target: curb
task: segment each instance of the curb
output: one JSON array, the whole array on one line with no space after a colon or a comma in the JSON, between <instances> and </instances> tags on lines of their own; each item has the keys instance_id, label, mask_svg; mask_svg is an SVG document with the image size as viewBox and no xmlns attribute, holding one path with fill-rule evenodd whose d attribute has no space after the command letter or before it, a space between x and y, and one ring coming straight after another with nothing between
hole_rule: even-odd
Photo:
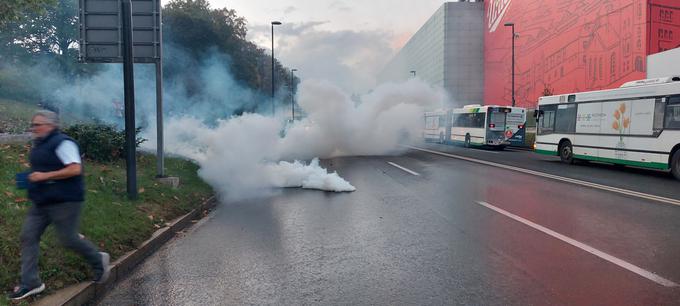
<instances>
[{"instance_id":1,"label":"curb","mask_svg":"<svg viewBox=\"0 0 680 306\"><path fill-rule=\"evenodd\" d=\"M105 284L96 284L90 281L62 289L51 295L37 301L32 305L47 306L59 305L66 306L73 306L90 305L102 298L109 290L113 289L117 282L124 278L139 264L156 251L179 232L189 227L194 220L201 219L206 211L215 207L217 202L216 197L212 196L197 208L173 221L167 226L156 231L149 239L144 242L136 249L122 256L112 264L110 276L108 280Z\"/></svg>"},{"instance_id":2,"label":"curb","mask_svg":"<svg viewBox=\"0 0 680 306\"><path fill-rule=\"evenodd\" d=\"M0 133L0 144L15 144L26 143L31 140L31 134L29 133L17 134L12 134Z\"/></svg>"}]
</instances>

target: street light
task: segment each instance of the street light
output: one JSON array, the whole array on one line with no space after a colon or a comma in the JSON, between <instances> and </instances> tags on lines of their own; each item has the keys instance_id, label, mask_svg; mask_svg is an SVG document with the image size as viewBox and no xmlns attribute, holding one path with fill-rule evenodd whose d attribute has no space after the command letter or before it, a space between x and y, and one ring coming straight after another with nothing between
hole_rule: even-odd
<instances>
[{"instance_id":1,"label":"street light","mask_svg":"<svg viewBox=\"0 0 680 306\"><path fill-rule=\"evenodd\" d=\"M514 107L516 103L515 96L515 36L516 38L515 29L515 24L512 22L508 22L504 24L504 26L513 28L512 29L512 106Z\"/></svg>"},{"instance_id":2,"label":"street light","mask_svg":"<svg viewBox=\"0 0 680 306\"><path fill-rule=\"evenodd\" d=\"M272 78L271 83L272 87L272 91L271 95L272 99L272 114L274 117L275 113L275 67L274 46L274 26L277 25L281 25L282 23L278 21L273 21L272 23L271 21L272 52L272 72L271 76Z\"/></svg>"},{"instance_id":3,"label":"street light","mask_svg":"<svg viewBox=\"0 0 680 306\"><path fill-rule=\"evenodd\" d=\"M294 122L295 118L295 114L294 103L295 105L294 98L294 93L295 83L294 72L298 71L298 69L292 69L291 72L291 98L292 116L292 121Z\"/></svg>"},{"instance_id":4,"label":"street light","mask_svg":"<svg viewBox=\"0 0 680 306\"><path fill-rule=\"evenodd\" d=\"M410 72L415 79L416 76L416 71L415 70L411 70Z\"/></svg>"}]
</instances>

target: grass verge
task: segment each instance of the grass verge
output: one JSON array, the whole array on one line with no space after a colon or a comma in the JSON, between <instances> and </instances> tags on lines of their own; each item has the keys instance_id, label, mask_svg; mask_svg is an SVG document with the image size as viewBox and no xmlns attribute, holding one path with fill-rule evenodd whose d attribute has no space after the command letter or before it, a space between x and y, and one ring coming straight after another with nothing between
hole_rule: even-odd
<instances>
[{"instance_id":1,"label":"grass verge","mask_svg":"<svg viewBox=\"0 0 680 306\"><path fill-rule=\"evenodd\" d=\"M181 186L177 189L155 182L155 156L141 154L138 159L138 173L139 199L135 201L126 200L125 166L123 161L102 164L85 161L86 189L86 202L83 212L80 232L102 250L110 253L113 260L131 250L150 237L155 230L165 226L167 222L192 210L214 193L211 188L197 176L198 166L189 161L172 158L166 159L166 170L168 175L181 177ZM0 298L0 305L10 304L4 293L8 293L19 281L20 263L19 235L23 220L31 204L27 199L25 191L14 189L14 174L26 170L28 166L27 159L30 148L26 145L0 145L0 286L3 290L3 294ZM79 282L90 280L92 275L84 259L60 246L52 228L49 226L41 241L40 276L47 286L46 294Z\"/></svg>"},{"instance_id":2,"label":"grass verge","mask_svg":"<svg viewBox=\"0 0 680 306\"><path fill-rule=\"evenodd\" d=\"M29 127L30 119L34 112L38 110L37 106L6 99L0 99L0 133L6 133L13 134L25 132Z\"/></svg>"}]
</instances>

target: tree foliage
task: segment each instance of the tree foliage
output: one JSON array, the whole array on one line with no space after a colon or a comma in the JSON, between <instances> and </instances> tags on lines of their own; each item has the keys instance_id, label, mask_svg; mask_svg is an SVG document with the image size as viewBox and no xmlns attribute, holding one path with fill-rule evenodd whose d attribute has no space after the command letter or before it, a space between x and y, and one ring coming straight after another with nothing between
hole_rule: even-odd
<instances>
[{"instance_id":1,"label":"tree foliage","mask_svg":"<svg viewBox=\"0 0 680 306\"><path fill-rule=\"evenodd\" d=\"M25 14L36 13L40 13L45 12L46 7L52 5L57 1L54 0L4 0L0 2L0 30L6 23L20 20Z\"/></svg>"},{"instance_id":2,"label":"tree foliage","mask_svg":"<svg viewBox=\"0 0 680 306\"><path fill-rule=\"evenodd\" d=\"M270 95L272 80L270 53L247 40L247 21L234 10L225 8L212 9L207 0L172 0L163 7L164 77L186 87L189 95L193 93L200 94L201 87L198 69L206 59L216 54L220 56L219 66L225 64L238 84L266 96ZM39 86L30 81L31 75L23 68L32 67L59 73L66 81L86 77L102 65L86 65L78 63L78 0L0 0L0 18L6 20L0 31L0 96L13 97L17 99L40 100L30 86ZM288 70L276 60L275 65L276 85L280 88L290 89L293 83ZM22 18L6 17L5 7L11 7L15 12L26 11ZM243 109L236 112L251 111L256 109ZM292 90L280 90L288 94ZM281 99L288 100L288 96Z\"/></svg>"},{"instance_id":3,"label":"tree foliage","mask_svg":"<svg viewBox=\"0 0 680 306\"><path fill-rule=\"evenodd\" d=\"M33 58L46 56L55 58L63 72L68 72L69 68L74 68L74 64L77 59L78 21L78 13L77 0L55 0L55 4L47 6L47 11L28 14L21 20L7 23L4 43L6 47L14 47L13 54L19 50Z\"/></svg>"},{"instance_id":4,"label":"tree foliage","mask_svg":"<svg viewBox=\"0 0 680 306\"><path fill-rule=\"evenodd\" d=\"M190 54L197 59L216 51L230 56L229 67L235 79L243 85L267 95L271 89L271 56L268 51L261 48L246 39L247 31L247 21L234 10L225 8L219 9L211 9L209 3L205 0L173 0L164 7L164 40ZM280 88L291 88L292 84L290 73L277 59L275 63L276 85ZM178 66L181 61L169 61L177 65L168 64L167 70L173 72L181 70L187 74L185 67ZM190 83L197 78L190 77L188 72L186 83Z\"/></svg>"}]
</instances>

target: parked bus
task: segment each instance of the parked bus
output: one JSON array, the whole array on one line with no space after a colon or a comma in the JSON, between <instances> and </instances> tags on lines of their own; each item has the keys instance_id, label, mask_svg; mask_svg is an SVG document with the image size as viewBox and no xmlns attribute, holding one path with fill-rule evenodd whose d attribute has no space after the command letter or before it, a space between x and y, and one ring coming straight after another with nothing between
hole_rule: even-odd
<instances>
[{"instance_id":1,"label":"parked bus","mask_svg":"<svg viewBox=\"0 0 680 306\"><path fill-rule=\"evenodd\" d=\"M515 145L520 146L525 145L527 114L527 110L523 108L513 107L469 105L462 108L449 110L439 110L425 113L425 127L423 136L426 141L435 141L439 143L456 143L463 144L467 147L476 146L498 147L502 148L509 145Z\"/></svg>"},{"instance_id":2,"label":"parked bus","mask_svg":"<svg viewBox=\"0 0 680 306\"><path fill-rule=\"evenodd\" d=\"M525 139L526 109L518 107L469 105L462 108L452 110L452 128L450 134L450 140L455 143L459 143L463 144L467 147L474 146L483 146L503 148L510 145L524 145Z\"/></svg>"},{"instance_id":3,"label":"parked bus","mask_svg":"<svg viewBox=\"0 0 680 306\"><path fill-rule=\"evenodd\" d=\"M538 120L538 129L535 149L537 153L560 156L561 160L569 164L576 160L587 160L665 170L671 169L674 176L680 180L680 89L680 77L670 77L629 82L616 89L543 97L539 99Z\"/></svg>"},{"instance_id":4,"label":"parked bus","mask_svg":"<svg viewBox=\"0 0 680 306\"><path fill-rule=\"evenodd\" d=\"M451 110L438 110L431 112L426 112L424 116L425 118L425 126L423 134L425 141L432 141L444 144L450 137L450 126Z\"/></svg>"}]
</instances>

